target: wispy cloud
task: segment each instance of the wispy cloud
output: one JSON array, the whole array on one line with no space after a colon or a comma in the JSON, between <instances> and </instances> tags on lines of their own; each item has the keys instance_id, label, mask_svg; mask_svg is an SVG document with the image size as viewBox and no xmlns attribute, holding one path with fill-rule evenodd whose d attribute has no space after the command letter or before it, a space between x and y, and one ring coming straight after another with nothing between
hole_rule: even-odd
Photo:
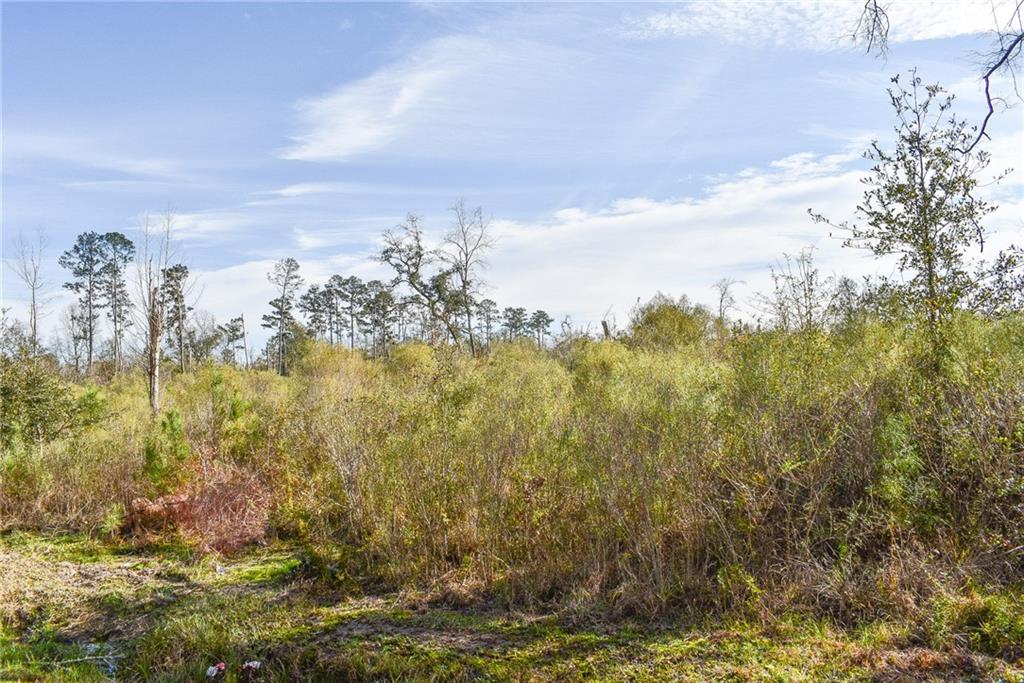
<instances>
[{"instance_id":1,"label":"wispy cloud","mask_svg":"<svg viewBox=\"0 0 1024 683\"><path fill-rule=\"evenodd\" d=\"M852 47L851 35L864 7L862 0L819 0L815 2L800 0L738 0L731 2L690 2L685 7L629 18L622 31L628 36L640 39L676 37L707 37L750 46L821 50L831 50ZM890 42L904 42L943 38L981 33L996 28L996 17L1008 12L1012 1L1000 0L993 4L987 0L918 0L913 2L892 3L886 10L891 23Z\"/></svg>"},{"instance_id":2,"label":"wispy cloud","mask_svg":"<svg viewBox=\"0 0 1024 683\"><path fill-rule=\"evenodd\" d=\"M325 96L301 101L296 107L306 132L294 137L294 145L282 154L283 158L308 161L345 160L364 152L378 148L395 140L419 107L429 102L443 84L458 73L461 65L442 59L442 50L435 50L423 61L414 61L385 68L358 82L346 85Z\"/></svg>"},{"instance_id":3,"label":"wispy cloud","mask_svg":"<svg viewBox=\"0 0 1024 683\"><path fill-rule=\"evenodd\" d=\"M299 128L292 145L278 153L285 159L322 162L348 162L368 154L386 158L545 163L601 158L614 154L626 158L667 156L665 140L679 133L685 110L701 97L721 62L718 58L683 59L679 62L655 61L637 53L608 51L606 35L599 41L566 45L554 39L518 34L493 35L481 32L454 35L429 41L398 61L324 95L301 100L297 106Z\"/></svg>"},{"instance_id":4,"label":"wispy cloud","mask_svg":"<svg viewBox=\"0 0 1024 683\"><path fill-rule=\"evenodd\" d=\"M316 195L358 195L381 194L405 194L410 192L410 188L405 188L359 182L339 181L319 181L317 182L306 182L293 184L264 193L280 197L302 197Z\"/></svg>"},{"instance_id":5,"label":"wispy cloud","mask_svg":"<svg viewBox=\"0 0 1024 683\"><path fill-rule=\"evenodd\" d=\"M112 140L88 139L58 134L46 134L21 130L5 130L4 135L4 159L29 160L40 160L50 162L59 162L79 167L119 173L130 176L164 179L182 179L185 175L185 167L181 162L172 159L137 156L125 152L122 146Z\"/></svg>"},{"instance_id":6,"label":"wispy cloud","mask_svg":"<svg viewBox=\"0 0 1024 683\"><path fill-rule=\"evenodd\" d=\"M259 222L253 214L236 210L228 210L212 209L207 211L175 213L174 233L177 238L192 245L207 244L211 242L237 239L238 234L243 234Z\"/></svg>"}]
</instances>

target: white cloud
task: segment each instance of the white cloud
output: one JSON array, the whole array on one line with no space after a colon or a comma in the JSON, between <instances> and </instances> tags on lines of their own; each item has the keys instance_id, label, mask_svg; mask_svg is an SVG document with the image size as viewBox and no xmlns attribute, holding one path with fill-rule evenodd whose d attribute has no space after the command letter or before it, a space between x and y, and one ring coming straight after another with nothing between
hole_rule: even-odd
<instances>
[{"instance_id":1,"label":"white cloud","mask_svg":"<svg viewBox=\"0 0 1024 683\"><path fill-rule=\"evenodd\" d=\"M375 186L369 184L340 181L326 181L322 182L309 182L292 184L272 191L268 193L282 197L298 197L310 195L329 194L363 194L374 190Z\"/></svg>"},{"instance_id":2,"label":"white cloud","mask_svg":"<svg viewBox=\"0 0 1024 683\"><path fill-rule=\"evenodd\" d=\"M795 254L805 247L814 247L816 260L823 273L854 276L892 272L892 263L875 261L865 252L842 248L840 239L808 218L807 209L812 208L837 221L849 218L864 189L859 180L865 173L852 150L830 155L794 154L762 168L748 169L712 183L703 196L657 201L646 198L620 199L602 210L587 212L577 208L562 209L543 222L498 221L499 244L489 276L494 298L502 305L522 305L572 315L579 324L594 326L610 306L621 325L638 297L644 300L659 291L686 295L708 303L713 299L711 285L723 276L744 281L738 292L747 301L770 286L770 267L786 253ZM998 189L1000 208L989 223L994 232L986 248L987 255L1011 243L1024 243L1024 196L1018 186ZM1008 146L1024 144L1024 133L1005 140Z\"/></svg>"},{"instance_id":3,"label":"white cloud","mask_svg":"<svg viewBox=\"0 0 1024 683\"><path fill-rule=\"evenodd\" d=\"M271 195L281 198L297 198L318 195L336 195L369 196L392 195L407 196L415 194L436 194L438 190L434 187L427 187L392 185L345 181L318 181L296 183L272 190L255 194Z\"/></svg>"},{"instance_id":4,"label":"white cloud","mask_svg":"<svg viewBox=\"0 0 1024 683\"><path fill-rule=\"evenodd\" d=\"M487 294L502 306L515 305L545 309L558 316L570 314L576 324L594 329L609 307L621 326L635 302L661 291L705 302L713 301L712 283L725 276L742 281L737 293L751 315L753 294L770 288L770 267L786 254L794 254L811 245L822 273L858 276L874 273L892 274L892 263L878 262L865 252L841 248L841 240L810 220L806 211L810 207L839 222L850 217L862 194L865 164L858 159L864 143L858 138L831 154L795 153L761 166L710 179L702 195L667 199L627 196L594 210L567 206L538 221L494 220L497 243L486 278L490 287ZM334 273L386 279L390 272L371 258L376 245L365 239L372 227L338 225L292 231L293 245L312 254L299 259L306 282L321 282ZM220 317L244 313L256 320L273 294L263 285L272 261L259 260L201 274L206 285L204 306ZM1024 170L997 187L985 189L1001 207L988 224L994 232L986 247L986 256L1011 243L1024 243L1024 186ZM1024 149L1024 132L1017 131L1000 138L999 150ZM438 238L443 220L426 220ZM325 249L341 249L347 244L349 252L320 256Z\"/></svg>"},{"instance_id":5,"label":"white cloud","mask_svg":"<svg viewBox=\"0 0 1024 683\"><path fill-rule=\"evenodd\" d=\"M309 98L298 103L299 131L290 147L278 153L285 159L322 162L346 162L371 153L406 160L413 159L545 163L609 158L663 158L672 154L664 141L679 132L681 112L702 95L722 61L703 57L658 61L632 51L609 51L605 35L600 43L566 45L564 40L546 40L515 33L460 34L428 41L400 60L322 96Z\"/></svg>"},{"instance_id":6,"label":"white cloud","mask_svg":"<svg viewBox=\"0 0 1024 683\"><path fill-rule=\"evenodd\" d=\"M236 237L254 223L253 216L240 212L232 211L210 210L199 212L175 214L174 233L177 238L192 243L204 242L214 239L224 239Z\"/></svg>"},{"instance_id":7,"label":"white cloud","mask_svg":"<svg viewBox=\"0 0 1024 683\"><path fill-rule=\"evenodd\" d=\"M177 179L184 177L184 167L177 160L131 155L119 149L119 144L108 140L86 139L64 135L41 134L29 131L4 131L4 159L39 159L66 163L87 168L118 172L128 175L156 178Z\"/></svg>"},{"instance_id":8,"label":"white cloud","mask_svg":"<svg viewBox=\"0 0 1024 683\"><path fill-rule=\"evenodd\" d=\"M358 82L344 86L326 96L304 100L297 105L300 119L307 131L295 137L293 146L282 154L283 158L310 161L343 160L390 143L400 135L407 120L417 108L435 96L440 87L458 73L460 65L440 60L441 52L435 52L424 61L412 61L385 68Z\"/></svg>"},{"instance_id":9,"label":"white cloud","mask_svg":"<svg viewBox=\"0 0 1024 683\"><path fill-rule=\"evenodd\" d=\"M851 35L864 7L862 0L735 0L731 2L691 2L683 8L657 12L628 20L624 29L626 36L642 39L673 37L708 37L751 46L823 50L831 50L852 46ZM994 4L987 0L917 0L889 4L886 8L890 22L890 41L895 43L943 38L982 33L996 28L996 18L1009 14L1014 3L1009 0L997 0Z\"/></svg>"}]
</instances>

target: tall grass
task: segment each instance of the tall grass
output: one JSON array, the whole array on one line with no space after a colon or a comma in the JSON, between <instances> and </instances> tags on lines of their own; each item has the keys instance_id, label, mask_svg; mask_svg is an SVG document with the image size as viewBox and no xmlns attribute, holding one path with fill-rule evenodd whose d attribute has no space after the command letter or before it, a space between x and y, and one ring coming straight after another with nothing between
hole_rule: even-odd
<instances>
[{"instance_id":1,"label":"tall grass","mask_svg":"<svg viewBox=\"0 0 1024 683\"><path fill-rule=\"evenodd\" d=\"M433 591L452 600L485 598L519 606L548 602L644 613L730 609L765 615L796 608L845 620L912 614L981 584L1005 588L1020 580L1024 559L1024 319L986 321L965 314L952 327L952 352L938 375L930 363L926 341L912 326L865 321L831 333L768 331L678 344L575 340L553 353L526 343L499 345L482 359L416 344L397 347L387 360L370 360L343 350L313 345L291 377L212 366L172 378L164 419L151 423L140 377L124 377L98 390L105 418L53 439L31 444L7 441L0 466L0 522L5 527L62 526L112 531L134 497L195 488L223 471L243 473L268 493L269 532L306 543L338 579Z\"/></svg>"}]
</instances>

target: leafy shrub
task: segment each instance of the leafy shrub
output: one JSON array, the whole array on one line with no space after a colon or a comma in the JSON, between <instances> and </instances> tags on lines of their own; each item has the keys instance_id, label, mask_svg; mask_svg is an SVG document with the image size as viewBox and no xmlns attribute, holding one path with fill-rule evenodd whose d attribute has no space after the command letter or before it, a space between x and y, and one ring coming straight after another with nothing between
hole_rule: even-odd
<instances>
[{"instance_id":1,"label":"leafy shrub","mask_svg":"<svg viewBox=\"0 0 1024 683\"><path fill-rule=\"evenodd\" d=\"M701 306L692 305L684 296L676 301L660 293L632 312L629 339L635 345L646 348L672 348L679 345L691 344L703 340L711 323L711 314Z\"/></svg>"},{"instance_id":2,"label":"leafy shrub","mask_svg":"<svg viewBox=\"0 0 1024 683\"><path fill-rule=\"evenodd\" d=\"M173 409L166 412L146 438L144 450L143 472L150 482L154 491L158 493L166 493L182 483L186 475L183 466L191 451L189 444L185 437L181 414L177 410Z\"/></svg>"},{"instance_id":3,"label":"leafy shrub","mask_svg":"<svg viewBox=\"0 0 1024 683\"><path fill-rule=\"evenodd\" d=\"M0 355L0 448L8 448L16 439L28 446L44 443L67 433L78 426L77 421L80 408L73 395L71 387L60 376L54 362L47 357L27 355L12 357ZM96 413L96 403L88 393L84 406L91 417Z\"/></svg>"}]
</instances>

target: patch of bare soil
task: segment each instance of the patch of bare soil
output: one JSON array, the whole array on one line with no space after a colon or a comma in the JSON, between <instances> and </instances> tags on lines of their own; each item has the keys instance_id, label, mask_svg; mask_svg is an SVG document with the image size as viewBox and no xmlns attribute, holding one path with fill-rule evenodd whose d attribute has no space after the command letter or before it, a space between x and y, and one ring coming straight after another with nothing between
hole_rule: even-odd
<instances>
[{"instance_id":1,"label":"patch of bare soil","mask_svg":"<svg viewBox=\"0 0 1024 683\"><path fill-rule=\"evenodd\" d=\"M505 651L513 646L513 642L500 634L454 628L450 626L434 627L411 624L398 624L371 619L354 619L336 627L318 638L321 642L341 641L357 638L361 639L387 637L398 637L407 638L418 644L436 649L445 649L468 653Z\"/></svg>"},{"instance_id":2,"label":"patch of bare soil","mask_svg":"<svg viewBox=\"0 0 1024 683\"><path fill-rule=\"evenodd\" d=\"M72 616L98 593L115 586L120 590L130 590L155 582L158 571L152 568L132 566L131 562L120 566L105 564L82 564L66 561L51 561L17 552L0 549L0 565L5 569L0 576L0 619L16 623L46 605L57 605Z\"/></svg>"}]
</instances>

